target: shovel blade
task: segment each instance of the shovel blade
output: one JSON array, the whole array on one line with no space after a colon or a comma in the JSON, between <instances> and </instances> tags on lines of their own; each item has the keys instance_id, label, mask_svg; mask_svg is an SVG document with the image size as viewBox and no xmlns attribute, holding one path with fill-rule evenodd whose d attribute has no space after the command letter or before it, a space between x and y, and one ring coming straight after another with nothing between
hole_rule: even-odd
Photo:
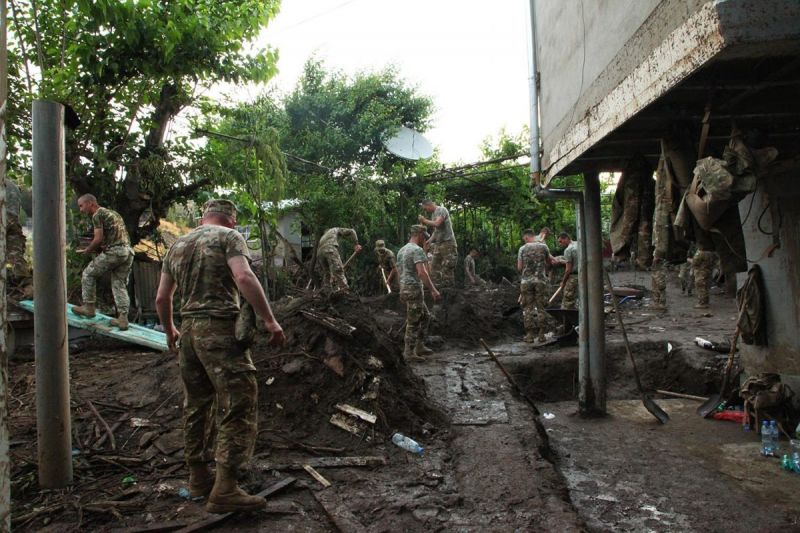
<instances>
[{"instance_id":1,"label":"shovel blade","mask_svg":"<svg viewBox=\"0 0 800 533\"><path fill-rule=\"evenodd\" d=\"M660 423L664 424L669 421L669 415L661 408L650 398L644 395L643 399L643 403L646 409L654 416L658 419Z\"/></svg>"},{"instance_id":2,"label":"shovel blade","mask_svg":"<svg viewBox=\"0 0 800 533\"><path fill-rule=\"evenodd\" d=\"M723 397L719 394L711 397L705 402L696 410L697 414L703 418L707 418L710 414L714 412L721 403L723 403Z\"/></svg>"}]
</instances>

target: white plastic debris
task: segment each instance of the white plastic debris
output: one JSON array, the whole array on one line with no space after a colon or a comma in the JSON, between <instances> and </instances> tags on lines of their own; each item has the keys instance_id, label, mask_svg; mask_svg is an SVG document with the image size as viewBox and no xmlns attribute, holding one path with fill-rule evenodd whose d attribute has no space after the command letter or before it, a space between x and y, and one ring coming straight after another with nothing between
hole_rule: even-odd
<instances>
[{"instance_id":1,"label":"white plastic debris","mask_svg":"<svg viewBox=\"0 0 800 533\"><path fill-rule=\"evenodd\" d=\"M555 418L555 415L551 413L544 413L543 416L546 419L550 420Z\"/></svg>"},{"instance_id":2,"label":"white plastic debris","mask_svg":"<svg viewBox=\"0 0 800 533\"><path fill-rule=\"evenodd\" d=\"M267 386L271 385L275 380L275 376L268 378L265 383L266 383Z\"/></svg>"}]
</instances>

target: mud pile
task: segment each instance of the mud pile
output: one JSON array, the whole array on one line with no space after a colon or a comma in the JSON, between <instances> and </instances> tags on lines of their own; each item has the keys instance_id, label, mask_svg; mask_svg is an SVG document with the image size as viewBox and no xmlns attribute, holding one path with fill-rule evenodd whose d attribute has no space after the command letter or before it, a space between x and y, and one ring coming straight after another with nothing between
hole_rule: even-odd
<instances>
[{"instance_id":1,"label":"mud pile","mask_svg":"<svg viewBox=\"0 0 800 533\"><path fill-rule=\"evenodd\" d=\"M444 289L440 301L433 306L430 333L454 341L463 341L472 345L482 338L488 341L498 340L505 337L524 335L523 317L518 301L519 289L511 286L495 285L487 288L465 290L453 289Z\"/></svg>"},{"instance_id":2,"label":"mud pile","mask_svg":"<svg viewBox=\"0 0 800 533\"><path fill-rule=\"evenodd\" d=\"M277 303L273 310L287 337L286 345L279 348L268 346L266 334L260 336L252 351L254 363L258 369L260 426L268 431L278 430L291 433L294 438L311 437L316 441L342 442L356 437L330 423L333 414L345 415L335 406L345 404L376 415L375 431L389 435L396 430L419 435L426 424L440 427L446 422L443 413L427 399L424 384L403 360L401 350L375 321L372 311L363 305L358 297L346 293L324 294L312 292L297 298L287 298Z\"/></svg>"}]
</instances>

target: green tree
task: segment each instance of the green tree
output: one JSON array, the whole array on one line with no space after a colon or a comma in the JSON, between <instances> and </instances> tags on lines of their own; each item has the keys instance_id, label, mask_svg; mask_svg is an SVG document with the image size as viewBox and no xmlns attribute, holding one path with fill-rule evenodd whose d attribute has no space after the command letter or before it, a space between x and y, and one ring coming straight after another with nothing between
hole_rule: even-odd
<instances>
[{"instance_id":1,"label":"green tree","mask_svg":"<svg viewBox=\"0 0 800 533\"><path fill-rule=\"evenodd\" d=\"M126 0L10 0L10 82L17 95L10 110L16 144L11 164L17 172L26 174L30 149L30 109L33 98L53 99L71 106L82 123L67 139L67 179L77 194L91 192L122 214L134 242L156 227L174 201L185 198L219 178L206 160L194 158L196 146L183 137L169 139L175 117L189 105L201 103L198 96L216 82L266 82L276 71L277 53L269 48L248 53L248 45L278 12L280 0Z\"/></svg>"}]
</instances>

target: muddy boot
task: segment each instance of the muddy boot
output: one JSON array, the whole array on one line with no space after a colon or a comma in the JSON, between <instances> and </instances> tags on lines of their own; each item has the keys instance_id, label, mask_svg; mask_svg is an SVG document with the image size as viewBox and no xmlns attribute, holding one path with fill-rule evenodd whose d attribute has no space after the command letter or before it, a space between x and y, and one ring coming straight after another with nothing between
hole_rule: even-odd
<instances>
[{"instance_id":1,"label":"muddy boot","mask_svg":"<svg viewBox=\"0 0 800 533\"><path fill-rule=\"evenodd\" d=\"M534 332L530 331L529 331L524 338L524 342L529 343L531 343L535 342L535 336Z\"/></svg>"},{"instance_id":2,"label":"muddy boot","mask_svg":"<svg viewBox=\"0 0 800 533\"><path fill-rule=\"evenodd\" d=\"M127 312L120 312L117 319L111 319L108 323L112 326L117 327L121 330L126 330L129 328L129 324Z\"/></svg>"},{"instance_id":3,"label":"muddy boot","mask_svg":"<svg viewBox=\"0 0 800 533\"><path fill-rule=\"evenodd\" d=\"M94 303L84 303L84 306L73 306L72 311L74 314L88 318L94 318L96 315L96 309Z\"/></svg>"},{"instance_id":4,"label":"muddy boot","mask_svg":"<svg viewBox=\"0 0 800 533\"><path fill-rule=\"evenodd\" d=\"M208 496L215 484L215 474L208 465L204 463L192 464L188 465L190 474L189 481L190 498L194 499Z\"/></svg>"},{"instance_id":5,"label":"muddy boot","mask_svg":"<svg viewBox=\"0 0 800 533\"><path fill-rule=\"evenodd\" d=\"M545 328L540 328L539 331L538 335L537 342L540 343L546 342L545 332Z\"/></svg>"},{"instance_id":6,"label":"muddy boot","mask_svg":"<svg viewBox=\"0 0 800 533\"><path fill-rule=\"evenodd\" d=\"M215 483L205 506L206 510L211 513L248 512L256 511L264 509L267 501L261 497L248 495L238 486L236 469L223 468L218 466Z\"/></svg>"},{"instance_id":7,"label":"muddy boot","mask_svg":"<svg viewBox=\"0 0 800 533\"><path fill-rule=\"evenodd\" d=\"M421 342L417 342L415 347L414 354L417 356L421 356L430 355L434 353L434 351L427 347Z\"/></svg>"},{"instance_id":8,"label":"muddy boot","mask_svg":"<svg viewBox=\"0 0 800 533\"><path fill-rule=\"evenodd\" d=\"M695 309L708 309L709 307L710 306L706 303L699 303L694 306Z\"/></svg>"}]
</instances>

